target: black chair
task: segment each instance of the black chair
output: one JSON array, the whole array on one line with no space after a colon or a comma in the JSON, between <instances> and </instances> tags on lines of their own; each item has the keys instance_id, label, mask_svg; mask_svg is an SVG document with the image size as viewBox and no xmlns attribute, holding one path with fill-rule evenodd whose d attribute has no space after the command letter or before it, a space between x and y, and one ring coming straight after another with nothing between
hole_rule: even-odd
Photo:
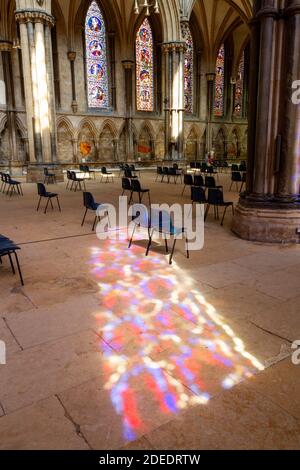
<instances>
[{"instance_id":1,"label":"black chair","mask_svg":"<svg viewBox=\"0 0 300 470\"><path fill-rule=\"evenodd\" d=\"M235 184L236 184L236 188L237 192L239 190L239 186L242 182L242 176L240 172L238 171L233 171L232 174L231 178L231 182L230 191L232 190L232 186Z\"/></svg>"},{"instance_id":2,"label":"black chair","mask_svg":"<svg viewBox=\"0 0 300 470\"><path fill-rule=\"evenodd\" d=\"M12 196L13 194L13 193L24 196L23 195L22 186L20 182L12 179L10 175L8 174L5 175L6 183L8 185L7 194L8 195Z\"/></svg>"},{"instance_id":3,"label":"black chair","mask_svg":"<svg viewBox=\"0 0 300 470\"><path fill-rule=\"evenodd\" d=\"M242 173L247 172L247 165L244 161L244 163L241 163L239 167L239 171Z\"/></svg>"},{"instance_id":4,"label":"black chair","mask_svg":"<svg viewBox=\"0 0 300 470\"><path fill-rule=\"evenodd\" d=\"M207 176L205 179L205 187L208 189L218 189L223 190L223 187L221 185L217 185L216 182L215 178L211 176Z\"/></svg>"},{"instance_id":5,"label":"black chair","mask_svg":"<svg viewBox=\"0 0 300 470\"><path fill-rule=\"evenodd\" d=\"M174 184L177 184L178 178L182 181L182 177L181 173L178 169L174 168L169 168L168 172L169 176L169 181L170 183L172 177L174 180Z\"/></svg>"},{"instance_id":6,"label":"black chair","mask_svg":"<svg viewBox=\"0 0 300 470\"><path fill-rule=\"evenodd\" d=\"M47 199L47 203L44 212L46 215L47 211L49 203L49 201L53 210L53 208L52 199L56 198L59 210L61 213L61 209L59 201L58 194L50 192L47 192L44 184L42 183L37 183L38 193L39 197L39 202L37 207L37 211L39 211L40 205L43 198Z\"/></svg>"},{"instance_id":7,"label":"black chair","mask_svg":"<svg viewBox=\"0 0 300 470\"><path fill-rule=\"evenodd\" d=\"M242 175L242 182L240 190L240 194L241 193L243 189L246 184L247 180L247 174L245 171Z\"/></svg>"},{"instance_id":8,"label":"black chair","mask_svg":"<svg viewBox=\"0 0 300 470\"><path fill-rule=\"evenodd\" d=\"M139 176L140 178L141 176L141 172L138 168L137 170L134 164L131 164L129 168L134 175L138 174Z\"/></svg>"},{"instance_id":9,"label":"black chair","mask_svg":"<svg viewBox=\"0 0 300 470\"><path fill-rule=\"evenodd\" d=\"M157 181L159 177L163 178L163 169L160 165L158 168L157 166L157 174L155 182L157 182Z\"/></svg>"},{"instance_id":10,"label":"black chair","mask_svg":"<svg viewBox=\"0 0 300 470\"><path fill-rule=\"evenodd\" d=\"M135 179L139 178L135 175L133 175L131 170L129 169L131 168L126 168L124 174L126 179L127 178L131 180Z\"/></svg>"},{"instance_id":11,"label":"black chair","mask_svg":"<svg viewBox=\"0 0 300 470\"><path fill-rule=\"evenodd\" d=\"M72 187L74 183L72 179L71 171L67 170L67 182L66 189L69 189L69 187L71 191L72 189Z\"/></svg>"},{"instance_id":12,"label":"black chair","mask_svg":"<svg viewBox=\"0 0 300 470\"><path fill-rule=\"evenodd\" d=\"M191 189L191 194L192 204L198 203L199 204L203 205L207 204L207 202L205 188L198 186L193 186Z\"/></svg>"},{"instance_id":13,"label":"black chair","mask_svg":"<svg viewBox=\"0 0 300 470\"><path fill-rule=\"evenodd\" d=\"M130 179L126 178L122 178L122 188L123 191L122 194L123 197L126 191L130 192L130 197L132 194L132 187Z\"/></svg>"},{"instance_id":14,"label":"black chair","mask_svg":"<svg viewBox=\"0 0 300 470\"><path fill-rule=\"evenodd\" d=\"M148 194L149 201L149 205L151 205L150 190L148 189L143 189L139 181L135 179L132 179L131 182L131 195L130 204L133 199L134 192L135 193L137 193L139 197L139 202L142 203L143 197L146 194Z\"/></svg>"},{"instance_id":15,"label":"black chair","mask_svg":"<svg viewBox=\"0 0 300 470\"><path fill-rule=\"evenodd\" d=\"M98 208L101 207L101 204L95 202L94 198L92 194L88 192L83 192L83 201L85 209L86 209L84 215L81 226L83 226L85 222L86 216L89 210L97 213ZM96 222L100 219L98 215L96 213L95 217L92 230L93 231L95 230Z\"/></svg>"},{"instance_id":16,"label":"black chair","mask_svg":"<svg viewBox=\"0 0 300 470\"><path fill-rule=\"evenodd\" d=\"M114 182L114 176L112 172L108 172L106 167L102 167L101 172L101 183L105 178L105 183Z\"/></svg>"},{"instance_id":17,"label":"black chair","mask_svg":"<svg viewBox=\"0 0 300 470\"><path fill-rule=\"evenodd\" d=\"M71 178L72 182L71 189L72 190L74 186L74 191L77 192L78 188L81 192L84 188L84 192L85 190L86 192L85 179L86 178L77 176L76 172L72 171L71 174Z\"/></svg>"},{"instance_id":18,"label":"black chair","mask_svg":"<svg viewBox=\"0 0 300 470\"><path fill-rule=\"evenodd\" d=\"M192 187L194 185L193 176L189 174L185 174L184 177L184 187L182 192L182 196L183 196L186 188L188 186Z\"/></svg>"},{"instance_id":19,"label":"black chair","mask_svg":"<svg viewBox=\"0 0 300 470\"><path fill-rule=\"evenodd\" d=\"M44 174L45 178L44 180L44 184L56 184L56 175L53 173L49 173L49 172L48 168L44 168Z\"/></svg>"},{"instance_id":20,"label":"black chair","mask_svg":"<svg viewBox=\"0 0 300 470\"><path fill-rule=\"evenodd\" d=\"M17 251L21 250L20 249L14 242L7 238L1 235L0 236L0 261L2 265L2 258L6 256L9 258L9 259L13 274L15 275L15 269L12 257L12 254L14 254L20 279L22 286L24 286L24 283L18 258Z\"/></svg>"},{"instance_id":21,"label":"black chair","mask_svg":"<svg viewBox=\"0 0 300 470\"><path fill-rule=\"evenodd\" d=\"M170 182L170 177L169 168L167 167L163 167L163 172L162 181L163 183L166 177L167 179L168 185Z\"/></svg>"},{"instance_id":22,"label":"black chair","mask_svg":"<svg viewBox=\"0 0 300 470\"><path fill-rule=\"evenodd\" d=\"M202 176L203 175L195 175L194 178L194 186L200 187L204 187L205 185L204 180Z\"/></svg>"},{"instance_id":23,"label":"black chair","mask_svg":"<svg viewBox=\"0 0 300 470\"><path fill-rule=\"evenodd\" d=\"M0 191L3 192L1 191L5 192L6 182L6 174L2 172L0 172L1 180L1 186Z\"/></svg>"},{"instance_id":24,"label":"black chair","mask_svg":"<svg viewBox=\"0 0 300 470\"><path fill-rule=\"evenodd\" d=\"M234 172L238 172L239 170L239 165L237 164L232 164L231 171Z\"/></svg>"},{"instance_id":25,"label":"black chair","mask_svg":"<svg viewBox=\"0 0 300 470\"><path fill-rule=\"evenodd\" d=\"M234 207L233 202L225 202L224 199L223 192L219 189L209 189L207 202L208 204L205 216L205 220L206 220L209 213L210 207L212 206L214 207L215 219L219 221L219 207L223 207L224 211L223 216L221 222L221 226L223 226L224 221L225 217L228 207L232 207L232 211L234 215Z\"/></svg>"}]
</instances>

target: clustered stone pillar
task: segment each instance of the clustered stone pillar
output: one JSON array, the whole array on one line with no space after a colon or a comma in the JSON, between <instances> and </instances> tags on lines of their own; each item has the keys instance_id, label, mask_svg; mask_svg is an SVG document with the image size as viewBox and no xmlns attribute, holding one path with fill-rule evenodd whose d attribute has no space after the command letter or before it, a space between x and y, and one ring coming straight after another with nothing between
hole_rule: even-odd
<instances>
[{"instance_id":1,"label":"clustered stone pillar","mask_svg":"<svg viewBox=\"0 0 300 470\"><path fill-rule=\"evenodd\" d=\"M299 242L300 216L300 108L292 102L293 82L300 79L300 0L254 0L254 14L251 24L251 43L249 99L249 112L248 175L246 192L241 196L233 222L233 231L243 238L256 241L273 242Z\"/></svg>"},{"instance_id":2,"label":"clustered stone pillar","mask_svg":"<svg viewBox=\"0 0 300 470\"><path fill-rule=\"evenodd\" d=\"M40 179L41 165L48 164L56 164L57 143L56 136L54 79L53 71L51 33L51 29L54 25L54 17L47 11L42 10L38 8L31 9L27 8L17 8L15 13L16 19L20 26L20 32L24 81L29 149L30 165L28 169L28 181L35 181ZM25 3L19 2L19 6L23 5Z\"/></svg>"},{"instance_id":3,"label":"clustered stone pillar","mask_svg":"<svg viewBox=\"0 0 300 470\"><path fill-rule=\"evenodd\" d=\"M12 75L12 65L11 60L12 44L8 41L0 41L0 51L2 58L4 77L6 93L6 103L7 125L9 136L10 147L11 155L11 160L10 164L12 173L17 173L19 167L21 170L23 162L18 161L17 143L16 132L17 134L16 118L15 109L14 86Z\"/></svg>"},{"instance_id":4,"label":"clustered stone pillar","mask_svg":"<svg viewBox=\"0 0 300 470\"><path fill-rule=\"evenodd\" d=\"M184 59L185 43L181 42L164 43L162 49L164 55L165 77L165 133L166 137L165 148L165 153L167 159L174 160L182 160L184 157L184 115L185 111L184 102Z\"/></svg>"}]
</instances>

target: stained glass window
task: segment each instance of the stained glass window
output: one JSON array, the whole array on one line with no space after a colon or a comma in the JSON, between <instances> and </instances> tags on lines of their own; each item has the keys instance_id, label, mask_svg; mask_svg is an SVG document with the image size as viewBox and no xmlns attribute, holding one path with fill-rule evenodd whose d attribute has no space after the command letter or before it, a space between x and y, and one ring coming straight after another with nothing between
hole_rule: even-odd
<instances>
[{"instance_id":1,"label":"stained glass window","mask_svg":"<svg viewBox=\"0 0 300 470\"><path fill-rule=\"evenodd\" d=\"M103 15L96 1L92 1L87 13L85 25L86 57L88 106L91 108L97 108L104 109L109 107L109 86L107 56L107 50L106 27Z\"/></svg>"},{"instance_id":2,"label":"stained glass window","mask_svg":"<svg viewBox=\"0 0 300 470\"><path fill-rule=\"evenodd\" d=\"M224 100L225 78L225 46L223 43L219 50L217 58L216 67L215 89L214 112L215 116L220 117L224 116Z\"/></svg>"},{"instance_id":3,"label":"stained glass window","mask_svg":"<svg viewBox=\"0 0 300 470\"><path fill-rule=\"evenodd\" d=\"M185 22L186 23L182 23L182 37L186 44L186 49L184 59L184 89L185 105L185 109L186 113L193 113L193 89L194 67L194 45L192 36L189 24Z\"/></svg>"},{"instance_id":4,"label":"stained glass window","mask_svg":"<svg viewBox=\"0 0 300 470\"><path fill-rule=\"evenodd\" d=\"M137 110L151 112L154 110L154 50L153 52L154 44L152 29L148 19L146 18L138 30L136 38L136 86L137 106Z\"/></svg>"},{"instance_id":5,"label":"stained glass window","mask_svg":"<svg viewBox=\"0 0 300 470\"><path fill-rule=\"evenodd\" d=\"M243 52L239 65L235 93L234 114L234 116L239 117L243 116L243 103L244 87L244 83L245 61L245 56L244 52Z\"/></svg>"}]
</instances>

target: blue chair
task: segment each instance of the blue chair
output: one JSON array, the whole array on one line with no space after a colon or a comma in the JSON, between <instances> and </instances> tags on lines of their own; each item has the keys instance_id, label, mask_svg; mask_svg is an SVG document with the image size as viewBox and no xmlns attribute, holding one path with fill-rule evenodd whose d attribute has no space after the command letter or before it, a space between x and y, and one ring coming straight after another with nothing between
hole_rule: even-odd
<instances>
[{"instance_id":1,"label":"blue chair","mask_svg":"<svg viewBox=\"0 0 300 470\"><path fill-rule=\"evenodd\" d=\"M236 185L236 189L238 192L239 184L242 183L242 176L240 172L238 171L233 171L232 174L231 181L230 192L232 189L232 187L235 183Z\"/></svg>"},{"instance_id":2,"label":"blue chair","mask_svg":"<svg viewBox=\"0 0 300 470\"><path fill-rule=\"evenodd\" d=\"M48 168L44 168L44 174L45 178L44 180L44 184L56 184L56 175L53 173L49 173L49 172Z\"/></svg>"},{"instance_id":3,"label":"blue chair","mask_svg":"<svg viewBox=\"0 0 300 470\"><path fill-rule=\"evenodd\" d=\"M183 196L186 188L188 186L192 187L194 185L193 176L189 174L185 174L184 177L184 187L182 192L182 196Z\"/></svg>"},{"instance_id":4,"label":"blue chair","mask_svg":"<svg viewBox=\"0 0 300 470\"><path fill-rule=\"evenodd\" d=\"M233 202L225 202L224 199L223 191L219 189L209 189L208 198L207 204L208 202L208 204L205 216L205 220L206 220L209 213L210 207L213 206L214 208L215 220L219 220L219 208L223 206L224 210L223 216L221 222L221 226L223 226L225 217L228 207L232 207L232 211L234 216L234 206Z\"/></svg>"},{"instance_id":5,"label":"blue chair","mask_svg":"<svg viewBox=\"0 0 300 470\"><path fill-rule=\"evenodd\" d=\"M86 192L85 179L84 177L78 177L76 173L77 172L72 171L71 173L70 171L72 184L70 189L72 190L73 188L74 187L74 191L77 192L78 188L81 192L84 189ZM75 185L75 188L74 186Z\"/></svg>"},{"instance_id":6,"label":"blue chair","mask_svg":"<svg viewBox=\"0 0 300 470\"><path fill-rule=\"evenodd\" d=\"M150 212L150 217L148 212L139 212L138 205L136 212L138 215L133 221L134 225L134 229L129 244L129 249L132 245L134 236L137 227L145 228L148 232L148 237L149 239L146 251L146 256L148 256L151 248L154 234L156 232L164 236L167 255L170 253L169 264L172 264L176 243L179 237L180 236L185 235L187 258L189 258L189 248L186 230L184 227L175 227L173 220L169 212L156 210L152 209ZM169 252L168 237L174 238L171 253Z\"/></svg>"},{"instance_id":7,"label":"blue chair","mask_svg":"<svg viewBox=\"0 0 300 470\"><path fill-rule=\"evenodd\" d=\"M143 197L146 193L147 195L148 193L149 203L151 206L150 190L148 189L143 189L139 181L135 179L132 179L131 182L131 198L129 204L130 204L133 198L134 193L137 193L139 197L139 202L142 203Z\"/></svg>"},{"instance_id":8,"label":"blue chair","mask_svg":"<svg viewBox=\"0 0 300 470\"><path fill-rule=\"evenodd\" d=\"M87 213L89 210L95 213L96 213L93 225L92 231L94 231L96 226L97 220L100 220L100 218L97 214L98 209L101 207L105 208L105 205L98 203L96 203L92 194L88 192L84 192L83 195L83 201L85 209L85 211L81 226L83 226L84 225ZM109 212L108 215L109 217Z\"/></svg>"},{"instance_id":9,"label":"blue chair","mask_svg":"<svg viewBox=\"0 0 300 470\"><path fill-rule=\"evenodd\" d=\"M105 178L105 183L114 182L114 176L112 172L108 172L106 167L102 167L101 172L101 183Z\"/></svg>"},{"instance_id":10,"label":"blue chair","mask_svg":"<svg viewBox=\"0 0 300 470\"><path fill-rule=\"evenodd\" d=\"M49 203L49 201L53 210L52 198L56 198L58 207L60 212L61 212L61 207L59 201L58 195L57 193L47 192L44 184L42 183L37 183L38 194L39 196L39 200L37 208L37 212L38 212L40 207L41 201L43 198L47 199L47 203L44 212L46 215L48 207Z\"/></svg>"},{"instance_id":11,"label":"blue chair","mask_svg":"<svg viewBox=\"0 0 300 470\"><path fill-rule=\"evenodd\" d=\"M0 235L0 261L2 265L2 258L6 256L9 258L9 259L13 274L15 275L15 269L12 257L13 254L15 257L16 262L19 275L22 286L24 286L24 283L21 270L17 253L20 249L14 242L7 238L2 235Z\"/></svg>"}]
</instances>

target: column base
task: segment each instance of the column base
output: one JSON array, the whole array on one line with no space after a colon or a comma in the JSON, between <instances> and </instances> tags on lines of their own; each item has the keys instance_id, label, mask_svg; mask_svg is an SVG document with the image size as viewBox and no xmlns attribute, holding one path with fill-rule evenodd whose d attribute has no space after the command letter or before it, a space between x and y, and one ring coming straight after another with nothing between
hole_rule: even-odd
<instances>
[{"instance_id":1,"label":"column base","mask_svg":"<svg viewBox=\"0 0 300 470\"><path fill-rule=\"evenodd\" d=\"M23 171L24 163L19 161L13 161L13 159L10 163L9 167L11 176L15 177L19 177L23 176Z\"/></svg>"},{"instance_id":2,"label":"column base","mask_svg":"<svg viewBox=\"0 0 300 470\"><path fill-rule=\"evenodd\" d=\"M64 182L64 178L63 169L58 166L54 166L45 164L41 165L32 165L28 166L27 171L27 180L26 178L27 183L36 183L41 182L43 183L45 179L44 172L44 168L48 168L49 172L50 173L55 174L57 183L62 182Z\"/></svg>"},{"instance_id":3,"label":"column base","mask_svg":"<svg viewBox=\"0 0 300 470\"><path fill-rule=\"evenodd\" d=\"M271 243L291 243L293 244L300 243L300 203L283 205L271 204L263 204L255 206L254 204L248 204L241 200L235 210L235 215L233 220L232 231L238 236L243 239L251 241Z\"/></svg>"}]
</instances>

